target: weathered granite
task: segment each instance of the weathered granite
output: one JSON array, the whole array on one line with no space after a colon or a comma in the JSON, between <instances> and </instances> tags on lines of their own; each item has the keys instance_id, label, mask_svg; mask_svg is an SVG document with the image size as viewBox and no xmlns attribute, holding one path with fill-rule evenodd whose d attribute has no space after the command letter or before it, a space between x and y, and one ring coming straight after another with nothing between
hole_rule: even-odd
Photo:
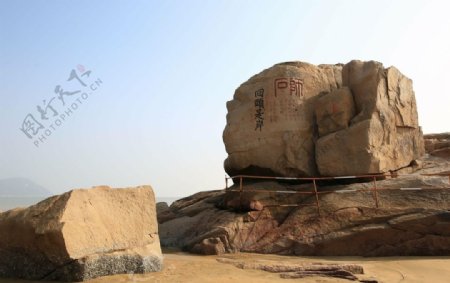
<instances>
[{"instance_id":1,"label":"weathered granite","mask_svg":"<svg viewBox=\"0 0 450 283\"><path fill-rule=\"evenodd\" d=\"M231 176L240 174L290 176L332 176L377 173L392 171L405 167L424 154L422 135L418 122L417 109L411 80L403 75L394 67L384 68L382 64L374 61L364 62L355 60L343 65L314 65L302 62L292 62L277 64L252 77L237 89L232 100L227 103L227 123L223 133L223 138L228 156L224 164L226 172Z\"/></svg>"},{"instance_id":2,"label":"weathered granite","mask_svg":"<svg viewBox=\"0 0 450 283\"><path fill-rule=\"evenodd\" d=\"M150 185L141 187L124 189L112 189L108 187L98 187L87 190L83 189L75 190L49 198L28 208L11 210L0 214L0 276L4 277L42 280L82 281L100 276L131 272L140 273L162 270L162 256L159 240L154 194Z\"/></svg>"},{"instance_id":3,"label":"weathered granite","mask_svg":"<svg viewBox=\"0 0 450 283\"><path fill-rule=\"evenodd\" d=\"M238 252L250 252L280 254L336 256L381 256L450 255L450 192L448 188L448 176L427 176L419 174L430 174L450 170L450 160L432 157L421 160L422 168L412 175L377 180L379 207L376 207L372 182L342 184L318 183L319 192L320 216L315 205L315 194L274 193L274 191L312 192L312 185L274 182L270 181L251 183L244 183L242 196L237 192L238 186L233 186L227 190L198 193L187 198L176 201L159 218L159 226L162 246L178 247L191 252L203 254L216 254ZM400 188L424 188L424 190L400 190ZM294 207L285 205L299 205Z\"/></svg>"}]
</instances>

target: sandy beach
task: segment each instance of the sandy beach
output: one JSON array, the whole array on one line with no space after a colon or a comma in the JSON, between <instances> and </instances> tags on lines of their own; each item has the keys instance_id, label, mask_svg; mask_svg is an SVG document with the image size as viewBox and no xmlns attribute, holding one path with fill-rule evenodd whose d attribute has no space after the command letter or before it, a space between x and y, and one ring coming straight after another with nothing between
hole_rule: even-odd
<instances>
[{"instance_id":1,"label":"sandy beach","mask_svg":"<svg viewBox=\"0 0 450 283\"><path fill-rule=\"evenodd\" d=\"M295 263L313 262L330 263L353 263L363 266L365 275L357 276L361 279L371 279L379 282L392 283L401 282L422 283L427 282L440 283L449 282L450 274L450 257L396 257L374 258L350 257L307 257L285 256L253 254L246 253L230 254L219 256L203 256L174 251L164 251L164 268L162 272L143 274L130 274L101 277L86 282L92 283L129 282L196 282L200 283L255 282L303 282L307 283L346 282L353 282L348 280L323 277L312 277L300 279L283 279L277 274L259 270L240 269L232 265L218 262L217 259L222 258L259 262L272 261ZM0 279L0 283L31 283L35 281Z\"/></svg>"},{"instance_id":2,"label":"sandy beach","mask_svg":"<svg viewBox=\"0 0 450 283\"><path fill-rule=\"evenodd\" d=\"M251 261L308 262L337 263L355 263L363 266L365 273L361 278L374 279L380 282L435 282L449 282L450 274L450 257L398 257L376 258L344 257L306 257L284 256L252 254L243 253L218 256L200 256L178 252L170 252L164 254L164 268L163 272L141 275L137 274L121 275L99 278L87 282L94 283L121 282L197 282L201 283L214 282L318 282L350 282L349 280L321 277L313 277L301 279L281 279L278 274L257 270L243 270L228 264L217 262L218 258L228 258Z\"/></svg>"}]
</instances>

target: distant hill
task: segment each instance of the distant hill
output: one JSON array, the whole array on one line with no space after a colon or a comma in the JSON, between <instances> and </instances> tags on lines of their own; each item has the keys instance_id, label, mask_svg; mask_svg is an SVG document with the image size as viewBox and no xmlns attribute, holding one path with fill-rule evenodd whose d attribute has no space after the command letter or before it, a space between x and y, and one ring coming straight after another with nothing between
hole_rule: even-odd
<instances>
[{"instance_id":1,"label":"distant hill","mask_svg":"<svg viewBox=\"0 0 450 283\"><path fill-rule=\"evenodd\" d=\"M4 196L13 197L34 197L49 196L54 194L42 186L41 186L28 179L24 178L9 178L7 179L0 179L0 197L6 197Z\"/></svg>"}]
</instances>

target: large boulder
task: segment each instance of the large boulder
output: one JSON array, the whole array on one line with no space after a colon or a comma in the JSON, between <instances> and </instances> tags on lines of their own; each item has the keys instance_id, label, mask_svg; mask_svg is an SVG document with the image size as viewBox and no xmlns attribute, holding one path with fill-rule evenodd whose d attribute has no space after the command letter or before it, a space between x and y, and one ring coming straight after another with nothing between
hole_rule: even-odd
<instances>
[{"instance_id":1,"label":"large boulder","mask_svg":"<svg viewBox=\"0 0 450 283\"><path fill-rule=\"evenodd\" d=\"M422 133L418 124L417 110L412 85L412 81L403 75L394 67L385 69L381 63L353 61L342 67L343 84L351 89L353 95L356 111L356 115L350 120L348 129L339 130L324 136L320 136L316 143L315 154L318 169L321 174L330 176L343 175L359 175L392 171L408 166L412 161L424 154Z\"/></svg>"},{"instance_id":2,"label":"large boulder","mask_svg":"<svg viewBox=\"0 0 450 283\"><path fill-rule=\"evenodd\" d=\"M79 189L49 198L28 208L11 210L0 214L0 277L22 278L34 280L49 280L80 281L102 276L128 272L141 273L162 270L162 256L159 239L154 195L151 186L142 186L137 188L113 189L106 187L96 187L92 189Z\"/></svg>"},{"instance_id":3,"label":"large boulder","mask_svg":"<svg viewBox=\"0 0 450 283\"><path fill-rule=\"evenodd\" d=\"M395 67L386 68L380 63L372 61L366 62L352 61L345 65L321 65L317 66L302 62L292 62L278 64L252 77L237 89L232 100L227 103L227 124L223 134L223 138L228 156L224 165L228 174L232 176L240 174L280 175L292 177L322 175L333 176L378 173L397 170L408 165L424 153L422 135L419 125L412 81L399 72Z\"/></svg>"}]
</instances>

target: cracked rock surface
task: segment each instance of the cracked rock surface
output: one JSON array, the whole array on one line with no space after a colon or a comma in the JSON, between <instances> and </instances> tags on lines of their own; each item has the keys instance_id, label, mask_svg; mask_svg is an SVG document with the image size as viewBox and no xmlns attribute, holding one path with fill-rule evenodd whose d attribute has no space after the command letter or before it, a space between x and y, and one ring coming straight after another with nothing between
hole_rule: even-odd
<instances>
[{"instance_id":1,"label":"cracked rock surface","mask_svg":"<svg viewBox=\"0 0 450 283\"><path fill-rule=\"evenodd\" d=\"M217 261L223 263L230 264L241 269L250 269L261 270L273 273L278 273L281 278L289 279L310 277L315 276L319 276L337 278L345 279L353 281L359 281L358 277L355 275L364 274L363 267L355 264L335 264L313 263L290 263L275 261L266 261L262 260L258 261L245 261L226 258L218 258Z\"/></svg>"},{"instance_id":2,"label":"cracked rock surface","mask_svg":"<svg viewBox=\"0 0 450 283\"><path fill-rule=\"evenodd\" d=\"M355 60L346 64L326 65L314 65L303 62L289 62L277 64L252 77L237 88L231 101L227 103L227 123L223 133L223 139L228 156L224 164L226 172L231 176L242 174L247 175L269 175L294 177L307 176L334 176L359 175L392 171L408 166L412 161L422 156L424 152L422 134L418 121L417 110L412 81L394 67L385 68L380 62Z\"/></svg>"},{"instance_id":3,"label":"cracked rock surface","mask_svg":"<svg viewBox=\"0 0 450 283\"><path fill-rule=\"evenodd\" d=\"M270 193L264 191L311 191L311 184L276 183L268 181L253 183L244 183L244 192L240 198L235 185L227 190L204 192L176 201L171 206L158 214L158 219L162 246L178 247L191 252L203 254L217 254L237 252L250 252L289 255L360 256L383 256L450 255L450 193L448 177L420 175L450 170L450 160L430 157L419 160L423 167L414 174L377 181L379 207L376 206L372 189L374 183L368 182L348 184L319 184L320 216L317 212L314 195ZM423 190L401 190L401 188L423 188ZM298 207L282 206L289 204L299 205ZM245 192L248 188L253 191Z\"/></svg>"}]
</instances>

